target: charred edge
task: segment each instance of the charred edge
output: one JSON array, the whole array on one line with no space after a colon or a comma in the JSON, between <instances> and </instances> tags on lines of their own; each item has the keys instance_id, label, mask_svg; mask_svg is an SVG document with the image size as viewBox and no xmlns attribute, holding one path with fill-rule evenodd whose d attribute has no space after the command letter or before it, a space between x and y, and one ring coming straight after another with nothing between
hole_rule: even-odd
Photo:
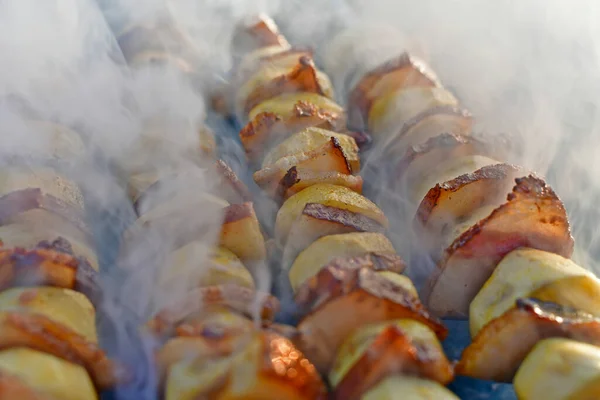
<instances>
[{"instance_id":1,"label":"charred edge","mask_svg":"<svg viewBox=\"0 0 600 400\"><path fill-rule=\"evenodd\" d=\"M375 271L364 267L350 269L335 265L328 265L320 270L318 274L312 277L300 287L296 295L295 300L300 309L300 317L303 318L317 311L329 302L357 290L361 290L371 295L391 302L412 311L421 321L427 321L440 339L444 339L447 334L447 329L438 318L429 313L417 298L399 286L381 276L377 275Z\"/></svg>"},{"instance_id":2,"label":"charred edge","mask_svg":"<svg viewBox=\"0 0 600 400\"><path fill-rule=\"evenodd\" d=\"M288 44L287 40L280 33L273 20L262 19L254 25L246 26L244 30L251 35L258 44L258 47L264 47L278 45L284 46Z\"/></svg>"},{"instance_id":3,"label":"charred edge","mask_svg":"<svg viewBox=\"0 0 600 400\"><path fill-rule=\"evenodd\" d=\"M296 166L292 166L287 172L279 182L276 190L275 199L281 204L285 198L285 195L288 189L292 188L296 184L301 181L299 180Z\"/></svg>"},{"instance_id":4,"label":"charred edge","mask_svg":"<svg viewBox=\"0 0 600 400\"><path fill-rule=\"evenodd\" d=\"M8 193L0 198L0 225L4 225L11 218L19 214L36 209L42 209L55 214L65 219L71 223L84 234L88 245L93 243L92 235L84 221L83 213L75 207L60 199L48 194L43 194L41 188L27 188Z\"/></svg>"},{"instance_id":5,"label":"charred edge","mask_svg":"<svg viewBox=\"0 0 600 400\"><path fill-rule=\"evenodd\" d=\"M590 314L568 306L564 306L553 302L544 301L533 298L518 298L515 303L516 310L521 310L535 315L541 319L553 321L559 323L585 323L594 322L600 324L600 319Z\"/></svg>"},{"instance_id":6,"label":"charred edge","mask_svg":"<svg viewBox=\"0 0 600 400\"><path fill-rule=\"evenodd\" d=\"M345 129L345 119L342 115L326 110L306 101L299 101L294 105L293 116L299 119L306 119L313 118L317 120L313 124L307 125L304 127L312 126L320 128L332 130L338 132ZM293 127L288 126L288 129Z\"/></svg>"},{"instance_id":7,"label":"charred edge","mask_svg":"<svg viewBox=\"0 0 600 400\"><path fill-rule=\"evenodd\" d=\"M307 203L301 213L316 219L329 221L353 228L354 229L359 232L372 232L383 233L387 230L383 226L374 220L359 213L357 213L347 210L340 209L336 207L328 206L317 203Z\"/></svg>"},{"instance_id":8,"label":"charred edge","mask_svg":"<svg viewBox=\"0 0 600 400\"><path fill-rule=\"evenodd\" d=\"M472 121L473 117L468 110L457 107L451 106L435 106L437 107L430 108L420 113L403 124L398 134L398 138L402 137L414 127L425 119L435 115L454 115L458 117L464 118L466 120Z\"/></svg>"},{"instance_id":9,"label":"charred edge","mask_svg":"<svg viewBox=\"0 0 600 400\"><path fill-rule=\"evenodd\" d=\"M257 135L259 132L268 131L282 121L281 117L273 113L269 112L263 112L259 114L251 121L242 128L239 135L243 142L244 138L249 138ZM269 137L265 137L264 142Z\"/></svg>"},{"instance_id":10,"label":"charred edge","mask_svg":"<svg viewBox=\"0 0 600 400\"><path fill-rule=\"evenodd\" d=\"M227 183L229 183L244 202L248 202L252 201L252 195L247 187L238 177L234 172L224 161L219 159L215 162L216 168L219 173Z\"/></svg>"},{"instance_id":11,"label":"charred edge","mask_svg":"<svg viewBox=\"0 0 600 400\"><path fill-rule=\"evenodd\" d=\"M295 47L284 51L270 55L262 57L250 68L242 74L239 79L239 82L246 82L249 78L257 73L267 64L275 62L280 59L297 54L298 56L298 62L301 57L306 56L310 58L314 56L313 50L309 48L303 48Z\"/></svg>"},{"instance_id":12,"label":"charred edge","mask_svg":"<svg viewBox=\"0 0 600 400\"><path fill-rule=\"evenodd\" d=\"M332 136L329 141L332 143L333 148L337 150L341 155L344 160L345 164L348 174L352 175L353 174L353 170L351 165L348 159L348 157L345 151L337 138Z\"/></svg>"},{"instance_id":13,"label":"charred edge","mask_svg":"<svg viewBox=\"0 0 600 400\"><path fill-rule=\"evenodd\" d=\"M225 208L225 213L223 221L223 224L231 223L247 218L254 216L254 211L252 202L246 202L242 204L234 204L229 206Z\"/></svg>"},{"instance_id":14,"label":"charred edge","mask_svg":"<svg viewBox=\"0 0 600 400\"><path fill-rule=\"evenodd\" d=\"M325 95L318 81L315 68L314 63L310 57L303 56L299 58L298 64L290 73L277 77L270 82L253 90L246 100L243 111L247 114L255 107L264 101L281 94L302 91L312 92L321 95Z\"/></svg>"},{"instance_id":15,"label":"charred edge","mask_svg":"<svg viewBox=\"0 0 600 400\"><path fill-rule=\"evenodd\" d=\"M482 167L474 172L465 174L446 182L436 185L430 189L425 197L422 201L417 211L415 220L418 224L425 225L429 218L431 213L436 206L443 192L456 192L468 185L475 182L485 180L500 180L504 179L512 172L518 171L518 167L508 164L495 164Z\"/></svg>"}]
</instances>

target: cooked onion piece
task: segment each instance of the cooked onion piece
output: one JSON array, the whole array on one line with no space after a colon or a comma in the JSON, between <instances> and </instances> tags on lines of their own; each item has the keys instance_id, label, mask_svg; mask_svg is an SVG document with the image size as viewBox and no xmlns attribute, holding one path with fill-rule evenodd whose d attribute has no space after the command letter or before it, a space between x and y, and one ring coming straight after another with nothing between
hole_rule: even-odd
<instances>
[{"instance_id":1,"label":"cooked onion piece","mask_svg":"<svg viewBox=\"0 0 600 400\"><path fill-rule=\"evenodd\" d=\"M358 152L359 150L355 140L350 136L345 134L337 133L328 130L312 127L310 127L294 134L268 152L264 158L262 164L263 168L275 163L279 159L296 154L309 151L320 147L330 141L332 137L338 141L343 150L354 173L360 172L360 160Z\"/></svg>"},{"instance_id":2,"label":"cooked onion piece","mask_svg":"<svg viewBox=\"0 0 600 400\"><path fill-rule=\"evenodd\" d=\"M165 400L190 400L206 396L212 399L259 399L322 400L327 398L326 389L314 367L289 340L270 332L259 332L251 335L247 344L229 357L224 357L211 362L204 360L181 362L172 367L168 376Z\"/></svg>"},{"instance_id":3,"label":"cooked onion piece","mask_svg":"<svg viewBox=\"0 0 600 400\"><path fill-rule=\"evenodd\" d=\"M282 260L283 268L287 268L296 258L299 252L303 250L309 245L319 238L330 235L357 232L366 232L385 233L385 228L377 222L361 214L346 210L317 203L307 203L303 210L301 215L294 223L288 237L284 250Z\"/></svg>"},{"instance_id":4,"label":"cooked onion piece","mask_svg":"<svg viewBox=\"0 0 600 400\"><path fill-rule=\"evenodd\" d=\"M599 398L600 392L600 348L592 345L562 338L554 338L541 341L537 344L525 359L519 369L514 379L514 387L519 399L526 400L544 399L549 400L593 400Z\"/></svg>"},{"instance_id":5,"label":"cooked onion piece","mask_svg":"<svg viewBox=\"0 0 600 400\"><path fill-rule=\"evenodd\" d=\"M349 122L352 127L356 129L363 129L367 126L369 113L371 107L376 100L396 91L411 87L431 87L440 86L438 79L433 71L421 60L407 53L404 53L390 60L366 74L362 78L350 93L348 103Z\"/></svg>"},{"instance_id":6,"label":"cooked onion piece","mask_svg":"<svg viewBox=\"0 0 600 400\"><path fill-rule=\"evenodd\" d=\"M403 376L393 376L387 378L367 392L362 398L362 400L394 400L398 399L398 394L401 393L402 400L460 400L457 396L440 384L434 381L419 378Z\"/></svg>"},{"instance_id":7,"label":"cooked onion piece","mask_svg":"<svg viewBox=\"0 0 600 400\"><path fill-rule=\"evenodd\" d=\"M516 185L508 196L506 202L454 240L451 246L446 249L442 260L429 279L426 289L425 299L432 312L441 316L459 316L464 317L468 316L469 305L502 258L514 249L521 247L529 247L551 252L567 257L571 255L573 248L573 240L564 206L551 188L542 180L533 176L516 179Z\"/></svg>"},{"instance_id":8,"label":"cooked onion piece","mask_svg":"<svg viewBox=\"0 0 600 400\"><path fill-rule=\"evenodd\" d=\"M546 298L541 300L550 301L569 306L573 304L560 302L563 297L553 288L559 289L559 285L546 286L564 278L575 277L589 277L592 281L596 280L591 272L579 266L572 261L556 254L530 248L519 248L507 254L497 266L470 304L469 319L471 335L475 336L487 323L503 314L514 305L517 299L523 297L539 298L536 294L545 294ZM573 300L584 297L586 292L571 291L562 296L574 296ZM571 280L572 287L581 290L587 285L575 286ZM586 286L590 288L597 287L597 285ZM585 306L587 302L579 303Z\"/></svg>"},{"instance_id":9,"label":"cooked onion piece","mask_svg":"<svg viewBox=\"0 0 600 400\"><path fill-rule=\"evenodd\" d=\"M13 288L0 292L0 311L4 312L21 310L42 315L65 326L92 343L97 343L97 335L95 323L95 309L88 299L80 293L67 289L51 287L40 287L38 288Z\"/></svg>"},{"instance_id":10,"label":"cooked onion piece","mask_svg":"<svg viewBox=\"0 0 600 400\"><path fill-rule=\"evenodd\" d=\"M368 267L358 268L337 263L323 268L298 289L295 299L301 310L302 317L298 327L301 338L298 342L304 352L321 372L329 371L339 346L351 331L366 324L405 318L416 320L430 327L440 339L446 338L447 330L438 320L427 312L419 300L413 285L407 277L389 272L377 272Z\"/></svg>"},{"instance_id":11,"label":"cooked onion piece","mask_svg":"<svg viewBox=\"0 0 600 400\"><path fill-rule=\"evenodd\" d=\"M389 222L381 210L373 203L363 196L345 187L328 184L316 184L305 189L286 200L277 213L275 229L275 235L278 242L283 245L286 243L288 234L296 220L301 216L305 206L309 203L314 203L346 210L363 215L378 223L387 229L389 226Z\"/></svg>"},{"instance_id":12,"label":"cooked onion piece","mask_svg":"<svg viewBox=\"0 0 600 400\"><path fill-rule=\"evenodd\" d=\"M466 111L457 107L447 106L440 106L438 107L430 108L420 113L403 124L397 133L389 135L380 142L385 155L395 158L404 155L411 147L420 145L426 142L430 139L445 133L452 134L458 136L470 136L473 123L473 117Z\"/></svg>"},{"instance_id":13,"label":"cooked onion piece","mask_svg":"<svg viewBox=\"0 0 600 400\"><path fill-rule=\"evenodd\" d=\"M318 147L308 151L288 156L280 159L275 163L260 170L254 173L253 177L255 181L259 186L273 197L276 197L277 191L281 181L286 177L291 180L290 184L283 183L284 188L293 186L296 183L297 177L287 175L292 168L296 171L307 171L325 173L330 173L337 172L341 174L351 175L353 172L349 161L341 144L335 137L331 137L329 141Z\"/></svg>"},{"instance_id":14,"label":"cooked onion piece","mask_svg":"<svg viewBox=\"0 0 600 400\"><path fill-rule=\"evenodd\" d=\"M446 357L440 344L434 332L428 327L419 322L407 319L403 319L362 327L355 331L345 340L338 350L335 362L329 374L329 381L334 390L334 399L360 399L365 392L390 375L414 375L446 384L452 380L453 376L452 366Z\"/></svg>"},{"instance_id":15,"label":"cooked onion piece","mask_svg":"<svg viewBox=\"0 0 600 400\"><path fill-rule=\"evenodd\" d=\"M414 226L420 241L424 242L426 248L436 261L444 249L443 245L444 239L453 230L456 225L461 223L473 213L476 209L487 206L497 207L502 204L506 195L514 185L514 181L521 172L518 168L505 164L494 164L460 176L448 181L436 184L426 195L420 204L415 217ZM455 236L449 240L453 240Z\"/></svg>"},{"instance_id":16,"label":"cooked onion piece","mask_svg":"<svg viewBox=\"0 0 600 400\"><path fill-rule=\"evenodd\" d=\"M53 399L76 400L97 400L98 396L91 380L85 369L78 365L45 353L25 348L17 348L0 351L0 371L16 377L29 387L37 392Z\"/></svg>"},{"instance_id":17,"label":"cooked onion piece","mask_svg":"<svg viewBox=\"0 0 600 400\"><path fill-rule=\"evenodd\" d=\"M331 235L322 237L315 241L299 254L292 265L289 271L289 277L292 288L295 291L310 278L318 273L320 269L336 258L350 258L364 255L370 253L377 253L387 255L397 254L391 242L387 239L385 235L379 233L359 232L350 233Z\"/></svg>"},{"instance_id":18,"label":"cooked onion piece","mask_svg":"<svg viewBox=\"0 0 600 400\"><path fill-rule=\"evenodd\" d=\"M373 102L368 115L368 127L370 132L375 136L383 136L391 133L396 129L420 113L428 109L439 106L457 106L458 102L452 93L440 87L429 87L410 87L403 89L399 89L377 99Z\"/></svg>"},{"instance_id":19,"label":"cooked onion piece","mask_svg":"<svg viewBox=\"0 0 600 400\"><path fill-rule=\"evenodd\" d=\"M290 135L309 127L317 127L337 131L343 130L345 126L345 115L340 107L328 98L312 93L299 93L285 94L264 102L257 106L250 114L250 121L240 132L240 139L249 159L254 162L258 162L267 151Z\"/></svg>"},{"instance_id":20,"label":"cooked onion piece","mask_svg":"<svg viewBox=\"0 0 600 400\"><path fill-rule=\"evenodd\" d=\"M510 382L514 376L522 362L532 349L540 340L555 337L568 338L595 345L600 345L600 320L589 314L555 304L544 302L534 299L519 299L514 307L482 328L472 342L464 351L456 370L457 374L483 379L505 382Z\"/></svg>"}]
</instances>

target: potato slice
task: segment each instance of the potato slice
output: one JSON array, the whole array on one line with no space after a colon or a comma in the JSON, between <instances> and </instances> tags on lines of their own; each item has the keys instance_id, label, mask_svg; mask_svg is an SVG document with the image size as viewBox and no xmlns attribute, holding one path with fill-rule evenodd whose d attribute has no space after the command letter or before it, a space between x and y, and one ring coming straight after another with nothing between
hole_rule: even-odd
<instances>
[{"instance_id":1,"label":"potato slice","mask_svg":"<svg viewBox=\"0 0 600 400\"><path fill-rule=\"evenodd\" d=\"M496 209L487 217L479 222L457 238L446 250L442 260L430 277L424 294L427 304L436 315L467 317L469 305L504 256L518 247L529 247L551 252L567 257L571 255L574 248L566 211L561 201L550 187L542 180L531 175L516 180L516 185L507 197L507 202Z\"/></svg>"},{"instance_id":2,"label":"potato slice","mask_svg":"<svg viewBox=\"0 0 600 400\"><path fill-rule=\"evenodd\" d=\"M293 225L302 214L305 207L308 203L314 203L346 210L363 215L375 221L387 229L389 226L389 222L381 210L373 203L365 197L357 193L346 187L328 184L316 184L305 189L286 200L277 213L275 228L275 236L280 245L285 245L289 233Z\"/></svg>"},{"instance_id":3,"label":"potato slice","mask_svg":"<svg viewBox=\"0 0 600 400\"><path fill-rule=\"evenodd\" d=\"M373 323L406 318L416 320L430 327L440 339L444 339L448 332L439 320L429 314L420 302L413 285L407 277L387 272L377 272L367 267L355 268L351 265L333 264L321 269L318 274L312 277L298 290L295 299L300 309L301 317L298 329L300 337L297 343L321 373L329 371L339 347L348 334L358 327Z\"/></svg>"},{"instance_id":4,"label":"potato slice","mask_svg":"<svg viewBox=\"0 0 600 400\"><path fill-rule=\"evenodd\" d=\"M334 390L334 399L361 399L363 394L390 375L412 375L436 381L447 385L453 378L453 368L444 353L442 347L433 331L428 327L419 322L408 319L402 319L395 321L388 321L378 324L368 325L353 332L343 343L340 347L332 369L329 373L329 381Z\"/></svg>"},{"instance_id":5,"label":"potato slice","mask_svg":"<svg viewBox=\"0 0 600 400\"><path fill-rule=\"evenodd\" d=\"M370 253L378 253L386 255L391 255L396 254L395 250L392 244L386 236L380 233L360 232L353 232L351 233L331 235L322 237L315 241L299 254L292 265L289 271L289 277L292 288L295 291L310 278L318 273L320 269L336 258L349 258L357 256L361 256Z\"/></svg>"},{"instance_id":6,"label":"potato slice","mask_svg":"<svg viewBox=\"0 0 600 400\"><path fill-rule=\"evenodd\" d=\"M376 100L396 91L411 87L435 87L441 85L435 73L421 60L407 53L403 53L365 74L350 93L348 101L349 125L354 128L362 130L366 128L370 109Z\"/></svg>"},{"instance_id":7,"label":"potato slice","mask_svg":"<svg viewBox=\"0 0 600 400\"><path fill-rule=\"evenodd\" d=\"M307 188L316 184L331 184L345 187L359 194L362 194L363 180L361 176L347 174L338 172L316 171L305 169L299 169L293 166L281 179L275 192L274 199L284 201L299 192Z\"/></svg>"},{"instance_id":8,"label":"potato slice","mask_svg":"<svg viewBox=\"0 0 600 400\"><path fill-rule=\"evenodd\" d=\"M272 149L264 158L262 164L263 168L275 163L279 159L299 153L306 152L320 147L330 141L332 137L336 139L344 151L354 173L360 172L360 158L358 153L359 149L354 138L348 135L314 127L309 127L292 135L284 141Z\"/></svg>"},{"instance_id":9,"label":"potato slice","mask_svg":"<svg viewBox=\"0 0 600 400\"><path fill-rule=\"evenodd\" d=\"M65 360L83 366L87 370L95 384L101 389L107 389L113 387L129 378L126 371L110 360L106 356L98 347L96 343L89 341L84 337L68 327L41 314L21 310L17 311L0 311L0 349L24 347L48 353Z\"/></svg>"},{"instance_id":10,"label":"potato slice","mask_svg":"<svg viewBox=\"0 0 600 400\"><path fill-rule=\"evenodd\" d=\"M303 250L309 245L319 238L330 235L357 232L366 232L385 233L385 228L375 221L359 213L355 213L350 211L317 203L307 203L302 212L302 214L293 225L283 252L282 263L282 268L287 269L296 258L299 252Z\"/></svg>"},{"instance_id":11,"label":"potato slice","mask_svg":"<svg viewBox=\"0 0 600 400\"><path fill-rule=\"evenodd\" d=\"M536 344L521 365L514 379L514 387L519 399L526 400L544 399L549 400L590 400L597 399L600 394L592 385L597 384L600 377L600 347L563 338L552 338L543 340Z\"/></svg>"},{"instance_id":12,"label":"potato slice","mask_svg":"<svg viewBox=\"0 0 600 400\"><path fill-rule=\"evenodd\" d=\"M430 139L445 133L452 134L458 136L470 136L473 124L473 119L470 113L466 110L450 106L438 106L426 110L420 113L406 122L395 134L391 134L381 140L380 145L385 155L391 157L396 158L405 154L407 150L414 146L418 146L426 142Z\"/></svg>"},{"instance_id":13,"label":"potato slice","mask_svg":"<svg viewBox=\"0 0 600 400\"><path fill-rule=\"evenodd\" d=\"M288 47L277 45L273 45L269 46L264 46L250 52L243 57L238 65L234 67L234 71L232 75L234 76L235 82L242 82L264 62L264 60L277 55L291 51L292 49Z\"/></svg>"},{"instance_id":14,"label":"potato slice","mask_svg":"<svg viewBox=\"0 0 600 400\"><path fill-rule=\"evenodd\" d=\"M596 277L592 275L582 275L578 276L572 276L559 279L549 283L532 292L529 296L544 301L553 302L562 305L578 309L600 318L600 280Z\"/></svg>"},{"instance_id":15,"label":"potato slice","mask_svg":"<svg viewBox=\"0 0 600 400\"><path fill-rule=\"evenodd\" d=\"M549 284L563 278L574 277L592 276L592 273L579 266L572 261L556 254L530 248L519 248L507 254L501 261L470 304L469 320L471 335L475 336L487 323L503 314L514 305L517 299L523 297L531 297L538 298L533 293ZM552 297L553 288L549 285L546 292L547 296ZM564 304L552 298L540 299ZM574 291L569 293L569 296L582 296Z\"/></svg>"},{"instance_id":16,"label":"potato slice","mask_svg":"<svg viewBox=\"0 0 600 400\"><path fill-rule=\"evenodd\" d=\"M402 125L422 112L428 109L439 106L457 106L458 102L454 95L445 89L440 87L429 86L423 87L418 86L399 89L391 92L374 100L370 109L368 116L368 127L370 132L375 136L382 137L399 129Z\"/></svg>"},{"instance_id":17,"label":"potato slice","mask_svg":"<svg viewBox=\"0 0 600 400\"><path fill-rule=\"evenodd\" d=\"M234 30L231 45L233 53L235 57L241 57L252 51L265 47L278 46L286 49L291 47L285 38L280 32L275 22L271 18L264 14L258 14L244 20L237 25Z\"/></svg>"},{"instance_id":18,"label":"potato slice","mask_svg":"<svg viewBox=\"0 0 600 400\"><path fill-rule=\"evenodd\" d=\"M595 345L600 345L600 320L589 314L570 308L551 303L529 298L516 300L516 306L484 326L463 353L456 369L456 374L482 379L504 382L510 382L525 358L536 344L541 340L554 337L570 338L578 341Z\"/></svg>"},{"instance_id":19,"label":"potato slice","mask_svg":"<svg viewBox=\"0 0 600 400\"><path fill-rule=\"evenodd\" d=\"M299 92L297 93L285 94L263 102L250 112L250 121L240 132L240 139L247 155L251 161L259 164L260 160L267 151L290 135L309 127L318 127L330 130L339 131L345 129L345 115L342 108L329 99L314 93Z\"/></svg>"},{"instance_id":20,"label":"potato slice","mask_svg":"<svg viewBox=\"0 0 600 400\"><path fill-rule=\"evenodd\" d=\"M457 396L440 384L436 382L419 378L403 376L394 376L387 378L370 390L363 396L362 400L396 400L401 392L403 400L460 400Z\"/></svg>"},{"instance_id":21,"label":"potato slice","mask_svg":"<svg viewBox=\"0 0 600 400\"><path fill-rule=\"evenodd\" d=\"M352 175L353 172L347 156L339 141L334 137L330 137L330 140L319 147L306 152L296 154L279 159L275 164L268 166L254 173L253 177L256 183L272 197L276 197L285 193L278 193L278 189L281 185L285 189L292 186L296 183L298 171L305 172L313 172L330 173L337 172L341 174ZM290 170L297 171L291 175L288 174ZM287 178L280 186L280 183L285 177Z\"/></svg>"},{"instance_id":22,"label":"potato slice","mask_svg":"<svg viewBox=\"0 0 600 400\"><path fill-rule=\"evenodd\" d=\"M254 58L254 62L246 57L242 60L246 62L244 69L237 69L235 76L235 87L238 88L242 86L251 79L255 79L257 74L264 73L265 70L287 70L295 67L298 63L300 58L305 57L313 60L313 51L310 49L304 49L295 47L275 52L269 54L264 50L274 48L272 47L262 48L262 56L259 58Z\"/></svg>"},{"instance_id":23,"label":"potato slice","mask_svg":"<svg viewBox=\"0 0 600 400\"><path fill-rule=\"evenodd\" d=\"M97 400L98 396L95 388L85 369L80 366L45 353L25 348L17 348L0 351L0 372L7 373L18 378L28 387L46 396L42 399L87 400Z\"/></svg>"},{"instance_id":24,"label":"potato slice","mask_svg":"<svg viewBox=\"0 0 600 400\"><path fill-rule=\"evenodd\" d=\"M326 388L314 367L288 339L269 332L259 332L249 335L247 345L231 356L219 359L212 363L204 360L178 363L172 367L167 380L166 400L190 400L205 396L216 400L251 399L279 400L283 399L298 400L323 400L327 398Z\"/></svg>"},{"instance_id":25,"label":"potato slice","mask_svg":"<svg viewBox=\"0 0 600 400\"><path fill-rule=\"evenodd\" d=\"M99 302L101 298L101 292L98 273L86 260L74 256L72 248L65 239L57 239L51 243L41 242L31 249L13 248L0 249L0 291L15 286L52 286L67 289L71 289L82 293L93 303Z\"/></svg>"},{"instance_id":26,"label":"potato slice","mask_svg":"<svg viewBox=\"0 0 600 400\"><path fill-rule=\"evenodd\" d=\"M472 173L461 175L452 180L437 184L429 191L421 202L417 211L413 225L419 238L435 260L439 260L442 251L444 238L458 223L466 218L478 208L491 205L496 207L502 204L506 195L514 185L514 181L521 171L515 166L504 164L486 166Z\"/></svg>"},{"instance_id":27,"label":"potato slice","mask_svg":"<svg viewBox=\"0 0 600 400\"><path fill-rule=\"evenodd\" d=\"M232 205L225 209L224 221L222 225L219 242L221 246L225 247L236 255L242 262L246 263L248 268L252 268L251 263L265 260L266 256L266 249L263 234L252 203L248 202L237 205Z\"/></svg>"}]
</instances>

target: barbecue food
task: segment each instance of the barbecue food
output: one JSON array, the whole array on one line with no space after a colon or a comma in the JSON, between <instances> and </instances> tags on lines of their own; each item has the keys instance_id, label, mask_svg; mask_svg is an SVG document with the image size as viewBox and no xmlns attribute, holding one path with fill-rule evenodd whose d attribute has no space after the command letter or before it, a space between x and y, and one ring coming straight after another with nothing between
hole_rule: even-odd
<instances>
[{"instance_id":1,"label":"barbecue food","mask_svg":"<svg viewBox=\"0 0 600 400\"><path fill-rule=\"evenodd\" d=\"M443 386L435 381L412 377L407 377L393 376L387 378L367 392L362 398L364 400L393 400L397 399L400 392L403 400L458 400L459 398Z\"/></svg>"}]
</instances>

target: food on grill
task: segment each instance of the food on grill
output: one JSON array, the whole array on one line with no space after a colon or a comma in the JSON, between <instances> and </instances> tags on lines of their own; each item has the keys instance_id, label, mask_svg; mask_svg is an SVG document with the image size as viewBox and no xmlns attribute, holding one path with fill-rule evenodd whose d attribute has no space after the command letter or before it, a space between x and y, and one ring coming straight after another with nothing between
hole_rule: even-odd
<instances>
[{"instance_id":1,"label":"food on grill","mask_svg":"<svg viewBox=\"0 0 600 400\"><path fill-rule=\"evenodd\" d=\"M396 400L400 392L403 400L459 400L457 396L440 384L434 381L419 378L404 376L393 376L383 380L382 382L376 385L361 398L364 400Z\"/></svg>"},{"instance_id":2,"label":"food on grill","mask_svg":"<svg viewBox=\"0 0 600 400\"><path fill-rule=\"evenodd\" d=\"M519 399L528 400L540 399L555 400L588 400L597 399L600 394L598 383L600 379L600 347L563 338L553 338L541 341L537 344L525 359L514 380L514 386Z\"/></svg>"}]
</instances>

